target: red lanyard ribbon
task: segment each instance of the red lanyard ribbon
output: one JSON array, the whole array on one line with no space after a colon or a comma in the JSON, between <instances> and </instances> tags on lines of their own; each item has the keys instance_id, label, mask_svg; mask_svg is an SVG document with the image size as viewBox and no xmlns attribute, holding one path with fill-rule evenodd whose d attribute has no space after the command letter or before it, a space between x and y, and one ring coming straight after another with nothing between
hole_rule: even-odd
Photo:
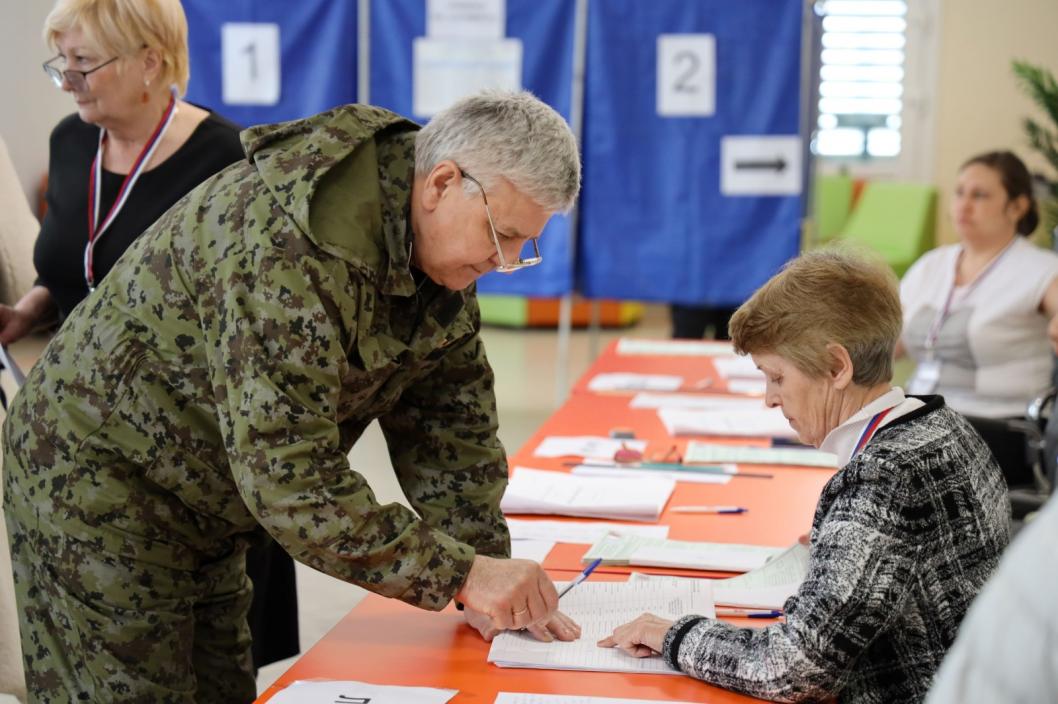
<instances>
[{"instance_id":1,"label":"red lanyard ribbon","mask_svg":"<svg viewBox=\"0 0 1058 704\"><path fill-rule=\"evenodd\" d=\"M85 279L91 291L95 286L95 278L93 268L93 254L95 244L115 219L126 202L128 197L172 121L176 111L176 90L171 93L170 101L159 122L123 181L113 204L101 223L99 218L100 204L100 188L104 145L107 139L106 130L101 128L97 153L90 169L88 192L88 240L84 255Z\"/></svg>"},{"instance_id":2,"label":"red lanyard ribbon","mask_svg":"<svg viewBox=\"0 0 1058 704\"><path fill-rule=\"evenodd\" d=\"M892 410L892 406L874 415L868 423L861 435L852 454L854 456L859 453L866 444L871 440L878 429L883 419Z\"/></svg>"}]
</instances>

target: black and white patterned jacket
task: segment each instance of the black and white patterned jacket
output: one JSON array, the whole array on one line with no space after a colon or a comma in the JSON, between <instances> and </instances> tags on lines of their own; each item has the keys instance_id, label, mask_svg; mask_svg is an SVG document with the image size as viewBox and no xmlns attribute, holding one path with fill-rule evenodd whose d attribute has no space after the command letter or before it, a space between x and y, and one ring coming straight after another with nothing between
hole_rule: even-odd
<instances>
[{"instance_id":1,"label":"black and white patterned jacket","mask_svg":"<svg viewBox=\"0 0 1058 704\"><path fill-rule=\"evenodd\" d=\"M922 701L968 607L994 569L1010 538L1009 504L1004 480L987 447L970 425L938 397L923 397L926 405L893 421L825 485L813 520L808 575L800 590L785 603L786 622L760 629L742 628L700 616L686 616L675 623L664 639L663 654L670 665L707 682L765 699L796 702L836 698L841 702L870 703Z\"/></svg>"}]
</instances>

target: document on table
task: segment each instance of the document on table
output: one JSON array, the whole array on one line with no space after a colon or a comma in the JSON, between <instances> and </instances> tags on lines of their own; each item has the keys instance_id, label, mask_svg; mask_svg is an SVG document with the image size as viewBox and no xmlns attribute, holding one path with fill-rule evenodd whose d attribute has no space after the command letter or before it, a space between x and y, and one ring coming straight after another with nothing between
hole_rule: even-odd
<instances>
[{"instance_id":1,"label":"document on table","mask_svg":"<svg viewBox=\"0 0 1058 704\"><path fill-rule=\"evenodd\" d=\"M498 692L493 704L691 704L687 702L663 700L628 699L620 698L582 696L570 695Z\"/></svg>"},{"instance_id":2,"label":"document on table","mask_svg":"<svg viewBox=\"0 0 1058 704\"><path fill-rule=\"evenodd\" d=\"M683 377L671 375L657 375L633 373L602 373L594 376L588 383L589 390L596 391L677 391L683 383Z\"/></svg>"},{"instance_id":3,"label":"document on table","mask_svg":"<svg viewBox=\"0 0 1058 704\"><path fill-rule=\"evenodd\" d=\"M809 553L807 547L797 543L770 560L764 566L741 575L727 579L711 580L715 604L725 606L752 609L783 610L786 600L796 593L807 574ZM696 578L662 576L633 573L629 580L644 581L668 579L681 580Z\"/></svg>"},{"instance_id":4,"label":"document on table","mask_svg":"<svg viewBox=\"0 0 1058 704\"><path fill-rule=\"evenodd\" d=\"M677 408L661 408L656 412L669 434L677 436L702 435L751 437L772 437L795 438L796 434L779 408L760 408L753 410L689 410Z\"/></svg>"},{"instance_id":5,"label":"document on table","mask_svg":"<svg viewBox=\"0 0 1058 704\"><path fill-rule=\"evenodd\" d=\"M582 634L577 641L544 643L521 631L506 631L494 638L487 660L501 667L671 674L680 674L668 666L661 657L637 658L615 648L601 648L596 645L597 641L611 634L615 627L629 622L646 612L674 620L689 613L715 617L710 583L703 580L686 580L682 582L584 582L569 592L562 600L562 611L581 626Z\"/></svg>"},{"instance_id":6,"label":"document on table","mask_svg":"<svg viewBox=\"0 0 1058 704\"><path fill-rule=\"evenodd\" d=\"M644 480L615 480L603 478L574 476L567 473L516 467L501 501L501 508L505 514L547 514L645 521L657 521L675 486L675 481L663 478Z\"/></svg>"},{"instance_id":7,"label":"document on table","mask_svg":"<svg viewBox=\"0 0 1058 704\"><path fill-rule=\"evenodd\" d=\"M355 681L336 681L300 680L292 683L269 700L270 704L368 704L444 704L457 694L458 690L416 687L378 685Z\"/></svg>"},{"instance_id":8,"label":"document on table","mask_svg":"<svg viewBox=\"0 0 1058 704\"><path fill-rule=\"evenodd\" d=\"M764 378L763 373L757 368L752 359L748 356L742 356L733 355L729 356L717 357L711 359L719 375L726 379L738 378L751 379L755 380Z\"/></svg>"},{"instance_id":9,"label":"document on table","mask_svg":"<svg viewBox=\"0 0 1058 704\"><path fill-rule=\"evenodd\" d=\"M736 411L748 411L763 410L767 408L761 399L740 398L727 395L694 394L678 393L662 394L646 392L635 394L629 404L629 408L646 409L670 408L691 410Z\"/></svg>"},{"instance_id":10,"label":"document on table","mask_svg":"<svg viewBox=\"0 0 1058 704\"><path fill-rule=\"evenodd\" d=\"M705 356L734 355L734 350L732 343L725 341L656 340L633 338L620 338L617 347L617 354L622 355L681 356Z\"/></svg>"},{"instance_id":11,"label":"document on table","mask_svg":"<svg viewBox=\"0 0 1058 704\"><path fill-rule=\"evenodd\" d=\"M692 441L688 443L683 460L689 464L703 464L710 465L720 463L782 465L810 467L837 468L837 455L812 448L783 448L739 446Z\"/></svg>"},{"instance_id":12,"label":"document on table","mask_svg":"<svg viewBox=\"0 0 1058 704\"><path fill-rule=\"evenodd\" d=\"M783 552L782 548L751 545L689 541L666 540L637 536L606 536L590 548L581 559L586 563L601 558L603 564L666 567L737 572L747 572L761 567L771 558Z\"/></svg>"},{"instance_id":13,"label":"document on table","mask_svg":"<svg viewBox=\"0 0 1058 704\"><path fill-rule=\"evenodd\" d=\"M727 390L731 393L753 396L764 396L766 392L766 383L764 379L732 378L726 381Z\"/></svg>"},{"instance_id":14,"label":"document on table","mask_svg":"<svg viewBox=\"0 0 1058 704\"><path fill-rule=\"evenodd\" d=\"M528 520L508 518L507 523L512 541L547 541L582 544L593 544L608 534L623 535L638 535L666 539L670 527L663 525L643 525L593 521L568 521Z\"/></svg>"},{"instance_id":15,"label":"document on table","mask_svg":"<svg viewBox=\"0 0 1058 704\"><path fill-rule=\"evenodd\" d=\"M716 467L727 473L694 472L693 468L686 470L677 469L670 471L654 469L638 469L633 466L626 467L600 466L589 464L583 464L572 467L571 473L577 476L591 476L598 477L646 479L665 478L678 482L713 484L725 484L731 481L732 475L737 474L737 468L732 464Z\"/></svg>"},{"instance_id":16,"label":"document on table","mask_svg":"<svg viewBox=\"0 0 1058 704\"><path fill-rule=\"evenodd\" d=\"M626 440L595 436L548 436L534 450L534 456L554 458L552 457L574 456L612 459L617 451L623 448L633 449L641 452L645 450L647 445L647 440Z\"/></svg>"},{"instance_id":17,"label":"document on table","mask_svg":"<svg viewBox=\"0 0 1058 704\"><path fill-rule=\"evenodd\" d=\"M542 563L555 545L555 541L543 540L512 540L511 545L511 557L515 559L526 559Z\"/></svg>"}]
</instances>

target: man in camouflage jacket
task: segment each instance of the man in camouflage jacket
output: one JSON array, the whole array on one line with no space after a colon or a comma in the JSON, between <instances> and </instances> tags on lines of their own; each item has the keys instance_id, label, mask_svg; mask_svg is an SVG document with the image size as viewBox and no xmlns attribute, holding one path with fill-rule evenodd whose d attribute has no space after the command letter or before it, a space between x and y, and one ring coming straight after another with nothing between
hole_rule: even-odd
<instances>
[{"instance_id":1,"label":"man in camouflage jacket","mask_svg":"<svg viewBox=\"0 0 1058 704\"><path fill-rule=\"evenodd\" d=\"M242 136L248 159L216 175L179 202L137 241L94 293L73 312L32 371L4 426L6 504L28 684L34 701L240 702L255 696L245 615L250 597L242 559L247 538L263 526L295 558L330 575L426 609L439 610L456 596L493 628L546 626L555 620L555 590L535 562L491 559L509 556L509 536L498 504L506 484L506 460L498 439L492 373L481 344L473 279L518 252L560 206L541 206L514 175L491 179L489 214L451 157L417 170L417 126L382 109L346 106L304 120L248 130ZM574 198L579 179L575 145L560 117L527 94L492 94L453 107L455 128L485 111L503 134L505 120L549 126L573 158ZM372 419L380 420L399 481L416 514L398 504L378 505L364 478L349 468L348 451ZM491 221L505 233L503 255ZM553 634L571 637L561 622Z\"/></svg>"}]
</instances>

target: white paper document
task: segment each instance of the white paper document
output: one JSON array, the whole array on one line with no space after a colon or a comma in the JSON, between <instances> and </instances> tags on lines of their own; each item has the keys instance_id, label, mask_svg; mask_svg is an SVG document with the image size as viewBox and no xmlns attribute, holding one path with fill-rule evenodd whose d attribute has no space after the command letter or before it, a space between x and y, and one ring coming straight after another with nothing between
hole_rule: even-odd
<instances>
[{"instance_id":1,"label":"white paper document","mask_svg":"<svg viewBox=\"0 0 1058 704\"><path fill-rule=\"evenodd\" d=\"M504 38L506 27L506 0L426 0L426 36L436 39L478 40L495 40Z\"/></svg>"},{"instance_id":2,"label":"white paper document","mask_svg":"<svg viewBox=\"0 0 1058 704\"><path fill-rule=\"evenodd\" d=\"M727 380L727 389L730 393L761 397L765 395L766 391L766 383L764 379L732 378Z\"/></svg>"},{"instance_id":3,"label":"white paper document","mask_svg":"<svg viewBox=\"0 0 1058 704\"><path fill-rule=\"evenodd\" d=\"M679 356L707 356L734 355L733 343L726 341L661 340L633 338L621 338L618 343L616 352L620 355Z\"/></svg>"},{"instance_id":4,"label":"white paper document","mask_svg":"<svg viewBox=\"0 0 1058 704\"><path fill-rule=\"evenodd\" d=\"M692 541L663 540L638 536L606 536L581 557L584 563L599 559L605 564L651 566L738 572L746 572L761 567L771 558L783 552L783 548L749 545Z\"/></svg>"},{"instance_id":5,"label":"white paper document","mask_svg":"<svg viewBox=\"0 0 1058 704\"><path fill-rule=\"evenodd\" d=\"M458 690L419 687L387 686L354 681L330 681L300 680L292 683L269 700L271 704L444 704L457 694Z\"/></svg>"},{"instance_id":6,"label":"white paper document","mask_svg":"<svg viewBox=\"0 0 1058 704\"><path fill-rule=\"evenodd\" d=\"M602 478L573 476L567 473L516 467L501 501L501 508L505 514L547 514L645 521L657 521L675 486L675 482L662 478L647 480L617 480Z\"/></svg>"},{"instance_id":7,"label":"white paper document","mask_svg":"<svg viewBox=\"0 0 1058 704\"><path fill-rule=\"evenodd\" d=\"M719 375L726 379L738 378L753 379L755 380L764 378L763 374L756 366L751 357L746 356L730 355L732 356L715 357L712 361Z\"/></svg>"},{"instance_id":8,"label":"white paper document","mask_svg":"<svg viewBox=\"0 0 1058 704\"><path fill-rule=\"evenodd\" d=\"M542 563L555 545L555 541L543 540L512 540L511 545L511 557L515 559L526 559Z\"/></svg>"},{"instance_id":9,"label":"white paper document","mask_svg":"<svg viewBox=\"0 0 1058 704\"><path fill-rule=\"evenodd\" d=\"M494 700L494 704L689 704L691 703L672 700L653 700L567 695L499 692Z\"/></svg>"},{"instance_id":10,"label":"white paper document","mask_svg":"<svg viewBox=\"0 0 1058 704\"><path fill-rule=\"evenodd\" d=\"M812 448L753 447L707 443L692 441L687 444L684 461L689 464L710 464L721 463L782 465L809 467L837 468L837 455Z\"/></svg>"},{"instance_id":11,"label":"white paper document","mask_svg":"<svg viewBox=\"0 0 1058 704\"><path fill-rule=\"evenodd\" d=\"M670 435L677 436L702 435L748 437L770 437L795 438L796 434L779 408L748 410L690 410L679 408L660 408L656 413Z\"/></svg>"},{"instance_id":12,"label":"white paper document","mask_svg":"<svg viewBox=\"0 0 1058 704\"><path fill-rule=\"evenodd\" d=\"M570 521L528 520L508 518L507 523L513 542L528 541L548 541L581 544L593 544L608 534L621 535L639 535L660 538L667 538L670 527L663 525L643 525L593 521Z\"/></svg>"},{"instance_id":13,"label":"white paper document","mask_svg":"<svg viewBox=\"0 0 1058 704\"><path fill-rule=\"evenodd\" d=\"M0 363L10 371L15 382L17 388L21 388L25 382L25 375L14 360L9 351L5 345L0 345Z\"/></svg>"},{"instance_id":14,"label":"white paper document","mask_svg":"<svg viewBox=\"0 0 1058 704\"><path fill-rule=\"evenodd\" d=\"M807 574L809 552L806 547L798 543L775 556L758 569L727 579L711 580L715 604L724 606L751 609L782 610L787 600L796 593ZM685 580L698 578L651 575L640 573L632 573L630 581Z\"/></svg>"},{"instance_id":15,"label":"white paper document","mask_svg":"<svg viewBox=\"0 0 1058 704\"><path fill-rule=\"evenodd\" d=\"M617 451L623 448L627 448L641 452L645 450L647 445L647 440L626 440L597 436L551 436L545 438L535 450L534 455L540 457L558 457L569 456L603 458L612 459Z\"/></svg>"},{"instance_id":16,"label":"white paper document","mask_svg":"<svg viewBox=\"0 0 1058 704\"><path fill-rule=\"evenodd\" d=\"M651 469L637 469L633 467L607 467L588 464L582 464L572 468L571 473L577 476L592 477L606 477L620 479L633 479L648 480L658 478L663 478L678 482L709 484L726 484L731 481L732 475L737 474L737 468L730 464L723 467L726 474L718 473L696 472L692 469L667 471Z\"/></svg>"},{"instance_id":17,"label":"white paper document","mask_svg":"<svg viewBox=\"0 0 1058 704\"><path fill-rule=\"evenodd\" d=\"M514 91L521 90L523 47L521 39L511 38L488 40L440 39L416 37L412 45L413 74L412 81L412 109L415 116L430 117L448 107L462 97L487 89Z\"/></svg>"},{"instance_id":18,"label":"white paper document","mask_svg":"<svg viewBox=\"0 0 1058 704\"><path fill-rule=\"evenodd\" d=\"M683 383L683 377L671 375L660 375L629 373L602 373L594 376L588 383L589 390L600 392L611 391L677 391Z\"/></svg>"},{"instance_id":19,"label":"white paper document","mask_svg":"<svg viewBox=\"0 0 1058 704\"><path fill-rule=\"evenodd\" d=\"M674 393L663 394L646 392L635 394L629 404L629 408L645 409L672 408L694 410L710 410L725 411L730 410L747 411L764 410L766 407L761 399L742 398L725 395Z\"/></svg>"},{"instance_id":20,"label":"white paper document","mask_svg":"<svg viewBox=\"0 0 1058 704\"><path fill-rule=\"evenodd\" d=\"M674 620L684 615L695 614L711 617L715 616L710 584L703 580L687 580L683 582L586 582L579 585L562 598L561 606L563 611L581 626L582 634L578 641L541 643L525 632L507 631L494 638L487 660L501 667L676 674L660 657L636 658L615 648L599 648L597 641L611 634L615 627L629 622L646 612Z\"/></svg>"}]
</instances>

